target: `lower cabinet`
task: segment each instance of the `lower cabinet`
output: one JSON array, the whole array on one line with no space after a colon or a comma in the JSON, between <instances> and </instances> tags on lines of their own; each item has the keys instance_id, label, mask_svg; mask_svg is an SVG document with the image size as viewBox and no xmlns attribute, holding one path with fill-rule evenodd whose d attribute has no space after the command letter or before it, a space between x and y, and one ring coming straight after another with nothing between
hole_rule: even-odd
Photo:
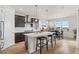
<instances>
[{"instance_id":1,"label":"lower cabinet","mask_svg":"<svg viewBox=\"0 0 79 59\"><path fill-rule=\"evenodd\" d=\"M25 35L22 33L15 33L15 43L16 43L20 42L25 41Z\"/></svg>"}]
</instances>

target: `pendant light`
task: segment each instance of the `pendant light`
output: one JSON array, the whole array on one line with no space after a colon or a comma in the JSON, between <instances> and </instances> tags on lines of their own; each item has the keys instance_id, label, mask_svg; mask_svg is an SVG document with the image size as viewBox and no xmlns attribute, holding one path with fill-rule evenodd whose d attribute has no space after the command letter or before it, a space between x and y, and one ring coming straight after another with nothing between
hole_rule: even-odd
<instances>
[{"instance_id":1,"label":"pendant light","mask_svg":"<svg viewBox=\"0 0 79 59\"><path fill-rule=\"evenodd\" d=\"M38 17L37 12L38 14L37 9L37 5L35 5L36 11L36 15L35 22L38 22Z\"/></svg>"}]
</instances>

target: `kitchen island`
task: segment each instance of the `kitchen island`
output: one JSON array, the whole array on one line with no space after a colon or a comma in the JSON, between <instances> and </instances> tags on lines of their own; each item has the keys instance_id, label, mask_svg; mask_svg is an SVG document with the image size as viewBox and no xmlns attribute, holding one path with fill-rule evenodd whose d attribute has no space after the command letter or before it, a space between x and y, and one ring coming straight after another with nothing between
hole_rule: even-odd
<instances>
[{"instance_id":1,"label":"kitchen island","mask_svg":"<svg viewBox=\"0 0 79 59\"><path fill-rule=\"evenodd\" d=\"M52 32L36 32L34 33L24 34L25 36L25 43L28 42L28 53L32 53L35 52L36 46L36 38L39 37L44 36L48 38L48 35L52 35L54 33Z\"/></svg>"}]
</instances>

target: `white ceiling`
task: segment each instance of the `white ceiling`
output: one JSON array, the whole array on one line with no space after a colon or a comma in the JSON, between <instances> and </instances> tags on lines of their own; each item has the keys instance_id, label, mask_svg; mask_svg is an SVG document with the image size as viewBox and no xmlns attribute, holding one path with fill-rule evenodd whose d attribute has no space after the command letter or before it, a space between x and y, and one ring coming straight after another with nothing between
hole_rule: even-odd
<instances>
[{"instance_id":1,"label":"white ceiling","mask_svg":"<svg viewBox=\"0 0 79 59\"><path fill-rule=\"evenodd\" d=\"M38 5L37 7L38 17L44 19L48 19L46 18L50 19L64 17L71 16L76 14L79 8L79 6L77 5ZM31 15L36 16L36 9L34 5L11 5L10 7L14 8L16 12L28 15ZM48 9L48 12L45 11ZM21 9L23 10L18 10Z\"/></svg>"}]
</instances>

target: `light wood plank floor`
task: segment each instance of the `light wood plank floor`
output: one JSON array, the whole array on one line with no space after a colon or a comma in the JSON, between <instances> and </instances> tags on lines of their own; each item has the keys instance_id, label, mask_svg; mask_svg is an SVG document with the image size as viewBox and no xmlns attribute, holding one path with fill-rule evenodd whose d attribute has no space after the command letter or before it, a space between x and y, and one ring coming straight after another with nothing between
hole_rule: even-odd
<instances>
[{"instance_id":1,"label":"light wood plank floor","mask_svg":"<svg viewBox=\"0 0 79 59\"><path fill-rule=\"evenodd\" d=\"M50 45L48 50L47 52L46 48L43 48L42 53L45 54L75 54L79 53L79 49L77 48L76 48L75 44L76 46L76 41L75 40L67 39L63 39L61 40L57 40L57 44L55 46L55 43L53 49ZM18 43L0 52L3 54L27 54L27 50L25 48L24 42L19 42L21 43ZM39 50L33 53L34 54L39 54Z\"/></svg>"}]
</instances>

